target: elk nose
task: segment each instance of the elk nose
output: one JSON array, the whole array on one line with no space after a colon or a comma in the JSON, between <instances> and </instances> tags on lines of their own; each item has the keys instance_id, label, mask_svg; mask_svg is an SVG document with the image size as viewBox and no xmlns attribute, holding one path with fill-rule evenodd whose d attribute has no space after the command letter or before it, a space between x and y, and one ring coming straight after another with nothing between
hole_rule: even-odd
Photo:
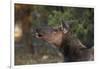
<instances>
[{"instance_id":1,"label":"elk nose","mask_svg":"<svg viewBox=\"0 0 100 69\"><path fill-rule=\"evenodd\" d=\"M43 35L42 34L38 34L38 37L42 37Z\"/></svg>"},{"instance_id":2,"label":"elk nose","mask_svg":"<svg viewBox=\"0 0 100 69\"><path fill-rule=\"evenodd\" d=\"M40 37L44 36L42 34L38 33L36 33L36 37L40 38Z\"/></svg>"}]
</instances>

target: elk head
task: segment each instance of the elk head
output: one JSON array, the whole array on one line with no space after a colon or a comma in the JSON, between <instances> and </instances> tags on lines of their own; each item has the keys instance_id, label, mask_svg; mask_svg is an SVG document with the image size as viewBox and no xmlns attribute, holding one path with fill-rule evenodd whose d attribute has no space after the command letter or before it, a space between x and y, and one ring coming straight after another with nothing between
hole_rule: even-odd
<instances>
[{"instance_id":1,"label":"elk head","mask_svg":"<svg viewBox=\"0 0 100 69\"><path fill-rule=\"evenodd\" d=\"M36 37L40 39L44 40L50 43L55 45L56 46L60 48L65 34L68 32L69 28L68 24L66 24L63 22L61 26L61 27L53 29L55 28L52 28L44 27L36 29Z\"/></svg>"}]
</instances>

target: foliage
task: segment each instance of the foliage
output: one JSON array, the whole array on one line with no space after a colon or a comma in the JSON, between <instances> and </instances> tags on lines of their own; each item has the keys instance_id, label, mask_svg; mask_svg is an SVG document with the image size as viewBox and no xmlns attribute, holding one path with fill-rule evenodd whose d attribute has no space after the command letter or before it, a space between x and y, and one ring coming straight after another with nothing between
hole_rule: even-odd
<instances>
[{"instance_id":1,"label":"foliage","mask_svg":"<svg viewBox=\"0 0 100 69\"><path fill-rule=\"evenodd\" d=\"M89 47L93 46L94 44L94 9L92 8L86 8L72 7L68 7L52 6L33 6L33 13L34 11L38 13L36 14L40 14L40 17L36 17L38 18L36 19L33 18L33 26L36 26L37 23L37 26L43 24L41 23L45 23L45 22L49 25L54 27L57 26L61 25L61 20L64 19L65 21L69 21L69 25L71 26L71 29L74 33L83 43L84 44L88 46ZM60 9L61 7L62 9ZM63 11L61 10L63 9Z\"/></svg>"}]
</instances>

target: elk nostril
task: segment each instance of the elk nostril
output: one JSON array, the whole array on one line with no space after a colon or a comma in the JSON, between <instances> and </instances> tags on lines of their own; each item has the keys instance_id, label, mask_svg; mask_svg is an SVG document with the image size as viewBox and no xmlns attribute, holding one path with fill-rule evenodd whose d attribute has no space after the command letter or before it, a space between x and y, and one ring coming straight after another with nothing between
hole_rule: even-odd
<instances>
[{"instance_id":1,"label":"elk nostril","mask_svg":"<svg viewBox=\"0 0 100 69\"><path fill-rule=\"evenodd\" d=\"M43 35L39 33L36 33L37 38L38 37L42 37Z\"/></svg>"},{"instance_id":2,"label":"elk nostril","mask_svg":"<svg viewBox=\"0 0 100 69\"><path fill-rule=\"evenodd\" d=\"M42 37L42 35L40 34L37 35L40 37Z\"/></svg>"}]
</instances>

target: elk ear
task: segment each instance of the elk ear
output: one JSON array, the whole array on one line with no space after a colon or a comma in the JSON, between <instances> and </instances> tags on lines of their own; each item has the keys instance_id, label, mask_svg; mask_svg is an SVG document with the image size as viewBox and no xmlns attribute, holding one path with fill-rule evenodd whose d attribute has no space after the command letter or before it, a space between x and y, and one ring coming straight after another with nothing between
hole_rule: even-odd
<instances>
[{"instance_id":1,"label":"elk ear","mask_svg":"<svg viewBox=\"0 0 100 69\"><path fill-rule=\"evenodd\" d=\"M70 29L69 24L67 21L62 21L62 29L64 33L67 33L69 30Z\"/></svg>"}]
</instances>

